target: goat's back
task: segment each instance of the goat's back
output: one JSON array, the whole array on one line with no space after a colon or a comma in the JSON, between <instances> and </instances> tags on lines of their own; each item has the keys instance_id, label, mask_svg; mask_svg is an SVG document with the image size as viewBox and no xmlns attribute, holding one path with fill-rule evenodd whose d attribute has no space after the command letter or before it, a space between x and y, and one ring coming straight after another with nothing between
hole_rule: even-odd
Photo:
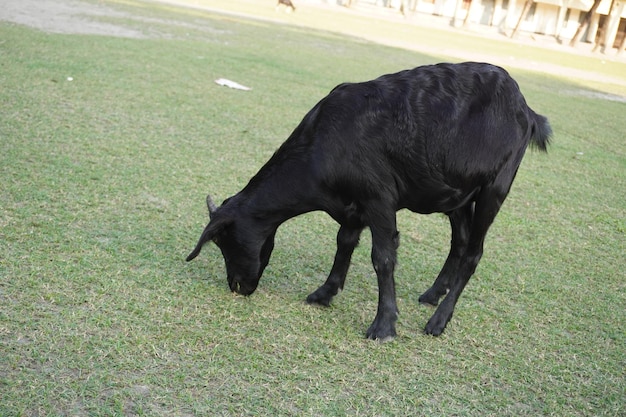
<instances>
[{"instance_id":1,"label":"goat's back","mask_svg":"<svg viewBox=\"0 0 626 417\"><path fill-rule=\"evenodd\" d=\"M424 66L383 76L368 82L342 84L336 87L310 111L288 139L258 175L262 177L289 161L290 173L300 172L316 185L320 184L346 201L384 198L395 202L399 208L406 207L419 212L447 211L465 203L476 190L490 183L504 169L512 172L511 180L532 137L540 148L545 148L550 131L546 119L529 108L517 84L504 69L483 62Z\"/></svg>"}]
</instances>

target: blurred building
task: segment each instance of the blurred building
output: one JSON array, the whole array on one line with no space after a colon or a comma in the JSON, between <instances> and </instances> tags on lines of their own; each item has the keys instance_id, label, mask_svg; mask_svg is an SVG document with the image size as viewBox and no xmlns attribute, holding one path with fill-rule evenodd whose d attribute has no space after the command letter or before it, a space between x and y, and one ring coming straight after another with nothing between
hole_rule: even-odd
<instances>
[{"instance_id":1,"label":"blurred building","mask_svg":"<svg viewBox=\"0 0 626 417\"><path fill-rule=\"evenodd\" d=\"M406 12L416 12L448 17L457 24L478 24L496 27L503 32L510 31L517 25L527 0L361 0L350 0L352 4L368 4L394 8ZM592 7L594 0L534 0L526 15L520 23L518 30L526 32L555 36L564 42L572 38L586 14ZM602 0L591 22L580 40L595 43L601 35L599 30L608 18L607 33L607 46L616 48L620 46L626 32L626 0ZM613 1L613 12L608 16Z\"/></svg>"}]
</instances>

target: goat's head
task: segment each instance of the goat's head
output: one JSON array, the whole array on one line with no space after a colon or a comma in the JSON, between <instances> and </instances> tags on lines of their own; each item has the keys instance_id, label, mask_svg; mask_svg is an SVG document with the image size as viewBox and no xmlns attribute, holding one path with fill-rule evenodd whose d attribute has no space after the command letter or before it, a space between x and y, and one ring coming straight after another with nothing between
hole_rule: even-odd
<instances>
[{"instance_id":1,"label":"goat's head","mask_svg":"<svg viewBox=\"0 0 626 417\"><path fill-rule=\"evenodd\" d=\"M190 261L199 254L203 245L208 241L212 241L220 248L225 262L229 287L234 292L244 295L250 295L255 291L264 270L267 265L274 246L275 229L267 233L267 228L249 216L242 215L236 204L230 199L225 200L221 207L216 207L210 196L207 196L207 205L209 210L210 220L203 232L196 246L185 260Z\"/></svg>"}]
</instances>

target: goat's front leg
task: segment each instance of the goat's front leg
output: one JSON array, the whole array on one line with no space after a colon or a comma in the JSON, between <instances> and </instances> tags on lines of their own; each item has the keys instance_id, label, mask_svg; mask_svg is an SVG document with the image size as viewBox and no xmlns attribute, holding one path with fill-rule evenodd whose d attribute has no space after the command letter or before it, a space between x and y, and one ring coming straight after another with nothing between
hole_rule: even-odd
<instances>
[{"instance_id":1,"label":"goat's front leg","mask_svg":"<svg viewBox=\"0 0 626 417\"><path fill-rule=\"evenodd\" d=\"M362 227L354 228L353 227L341 226L337 235L337 249L332 269L325 283L307 297L307 302L311 304L317 304L325 306L329 306L332 299L344 285L353 252L355 248L358 244L360 235L363 229Z\"/></svg>"},{"instance_id":2,"label":"goat's front leg","mask_svg":"<svg viewBox=\"0 0 626 417\"><path fill-rule=\"evenodd\" d=\"M395 227L395 220L392 229L386 228L372 227L372 261L377 275L379 291L379 296L377 312L375 319L367 331L366 337L373 340L385 341L390 340L396 336L395 324L398 316L398 310L396 302L395 290L394 273L397 249L399 245L399 234Z\"/></svg>"}]
</instances>

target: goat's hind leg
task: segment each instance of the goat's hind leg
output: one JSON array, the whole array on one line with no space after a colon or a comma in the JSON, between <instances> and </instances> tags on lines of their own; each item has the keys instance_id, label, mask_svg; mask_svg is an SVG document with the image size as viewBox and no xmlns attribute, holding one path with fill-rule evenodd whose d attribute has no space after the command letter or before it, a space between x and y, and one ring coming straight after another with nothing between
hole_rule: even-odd
<instances>
[{"instance_id":1,"label":"goat's hind leg","mask_svg":"<svg viewBox=\"0 0 626 417\"><path fill-rule=\"evenodd\" d=\"M426 325L424 333L436 336L441 334L452 317L456 303L470 278L473 274L482 256L485 237L506 196L506 192L501 192L497 189L493 190L486 189L481 192L476 202L475 212L471 222L470 232L464 252L459 260L456 278L450 282L450 291L444 299Z\"/></svg>"},{"instance_id":2,"label":"goat's hind leg","mask_svg":"<svg viewBox=\"0 0 626 417\"><path fill-rule=\"evenodd\" d=\"M452 232L450 251L442 269L431 287L419 297L419 303L435 306L439 304L439 299L447 293L457 276L459 267L460 260L467 248L474 209L474 204L470 203L449 213L447 213L450 221Z\"/></svg>"},{"instance_id":3,"label":"goat's hind leg","mask_svg":"<svg viewBox=\"0 0 626 417\"><path fill-rule=\"evenodd\" d=\"M358 243L363 227L354 228L354 227L341 226L337 235L337 249L332 269L325 283L307 297L307 303L329 306L332 299L344 285L353 252Z\"/></svg>"}]
</instances>

